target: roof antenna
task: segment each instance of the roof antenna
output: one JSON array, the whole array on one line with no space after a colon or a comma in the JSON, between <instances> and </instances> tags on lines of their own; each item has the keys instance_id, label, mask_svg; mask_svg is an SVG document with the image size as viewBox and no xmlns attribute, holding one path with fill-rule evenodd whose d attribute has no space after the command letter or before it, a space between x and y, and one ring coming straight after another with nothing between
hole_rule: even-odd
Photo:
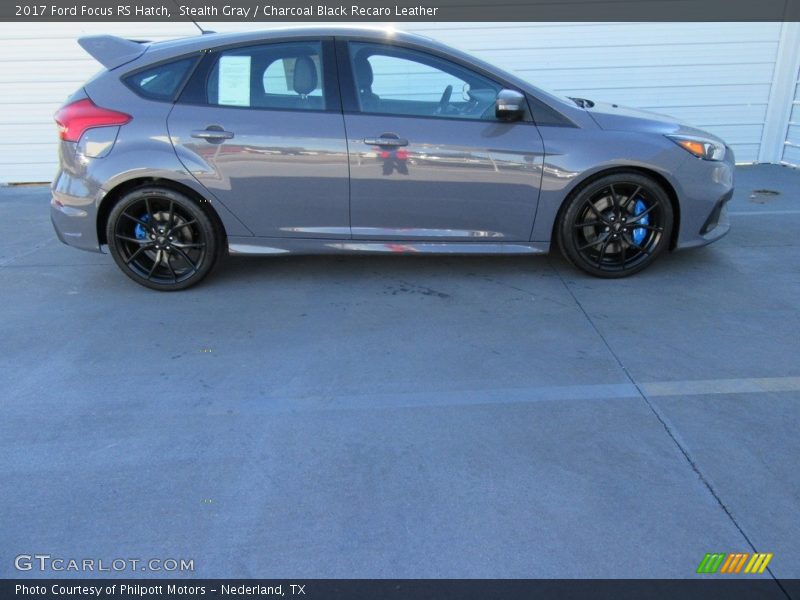
<instances>
[{"instance_id":1,"label":"roof antenna","mask_svg":"<svg viewBox=\"0 0 800 600\"><path fill-rule=\"evenodd\" d=\"M190 19L191 21L197 28L201 33L202 35L214 33L213 31L208 30L204 30L194 19ZM177 1L178 0L173 0L173 4L180 10L180 6Z\"/></svg>"}]
</instances>

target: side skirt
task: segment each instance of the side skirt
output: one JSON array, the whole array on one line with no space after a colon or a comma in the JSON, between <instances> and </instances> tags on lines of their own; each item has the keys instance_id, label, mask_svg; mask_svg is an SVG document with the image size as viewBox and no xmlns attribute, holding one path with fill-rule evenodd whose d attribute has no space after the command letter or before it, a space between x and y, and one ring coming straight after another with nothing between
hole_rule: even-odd
<instances>
[{"instance_id":1,"label":"side skirt","mask_svg":"<svg viewBox=\"0 0 800 600\"><path fill-rule=\"evenodd\" d=\"M230 255L332 254L338 253L429 254L543 254L549 252L550 242L422 242L328 239L290 238L229 237L227 242Z\"/></svg>"}]
</instances>

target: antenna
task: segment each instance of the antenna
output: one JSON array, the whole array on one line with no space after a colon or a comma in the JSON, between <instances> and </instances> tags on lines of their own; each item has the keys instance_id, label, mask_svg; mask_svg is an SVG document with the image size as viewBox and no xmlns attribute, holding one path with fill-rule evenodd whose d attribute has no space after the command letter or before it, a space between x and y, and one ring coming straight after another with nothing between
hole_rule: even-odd
<instances>
[{"instance_id":1,"label":"antenna","mask_svg":"<svg viewBox=\"0 0 800 600\"><path fill-rule=\"evenodd\" d=\"M203 35L208 34L206 33L211 33L213 32L209 31L204 30L192 17L191 21ZM180 6L177 1L178 0L172 0L172 1L176 8L180 11Z\"/></svg>"}]
</instances>

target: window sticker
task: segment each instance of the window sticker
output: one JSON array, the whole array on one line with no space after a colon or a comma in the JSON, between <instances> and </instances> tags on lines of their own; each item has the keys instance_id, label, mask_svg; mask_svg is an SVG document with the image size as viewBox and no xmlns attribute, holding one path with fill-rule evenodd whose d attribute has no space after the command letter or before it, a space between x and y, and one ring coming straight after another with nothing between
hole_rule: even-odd
<instances>
[{"instance_id":1,"label":"window sticker","mask_svg":"<svg viewBox=\"0 0 800 600\"><path fill-rule=\"evenodd\" d=\"M233 56L223 55L219 60L218 101L219 105L244 106L250 106L250 78L251 56Z\"/></svg>"}]
</instances>

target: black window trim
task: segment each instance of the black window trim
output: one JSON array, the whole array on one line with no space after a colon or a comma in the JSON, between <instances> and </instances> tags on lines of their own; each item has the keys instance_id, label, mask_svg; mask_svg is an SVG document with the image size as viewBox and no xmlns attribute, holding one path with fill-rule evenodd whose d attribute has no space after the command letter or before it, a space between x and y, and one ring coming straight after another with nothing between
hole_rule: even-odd
<instances>
[{"instance_id":1,"label":"black window trim","mask_svg":"<svg viewBox=\"0 0 800 600\"><path fill-rule=\"evenodd\" d=\"M191 76L184 86L175 102L182 105L201 106L211 108L266 112L329 113L342 114L336 55L333 36L292 36L283 38L271 38L264 40L253 40L209 48L204 51L203 59L199 62ZM282 108L208 104L206 93L209 77L221 54L228 50L279 44L293 43L296 42L320 42L322 63L322 88L326 106L322 109L308 108Z\"/></svg>"}]
</instances>

